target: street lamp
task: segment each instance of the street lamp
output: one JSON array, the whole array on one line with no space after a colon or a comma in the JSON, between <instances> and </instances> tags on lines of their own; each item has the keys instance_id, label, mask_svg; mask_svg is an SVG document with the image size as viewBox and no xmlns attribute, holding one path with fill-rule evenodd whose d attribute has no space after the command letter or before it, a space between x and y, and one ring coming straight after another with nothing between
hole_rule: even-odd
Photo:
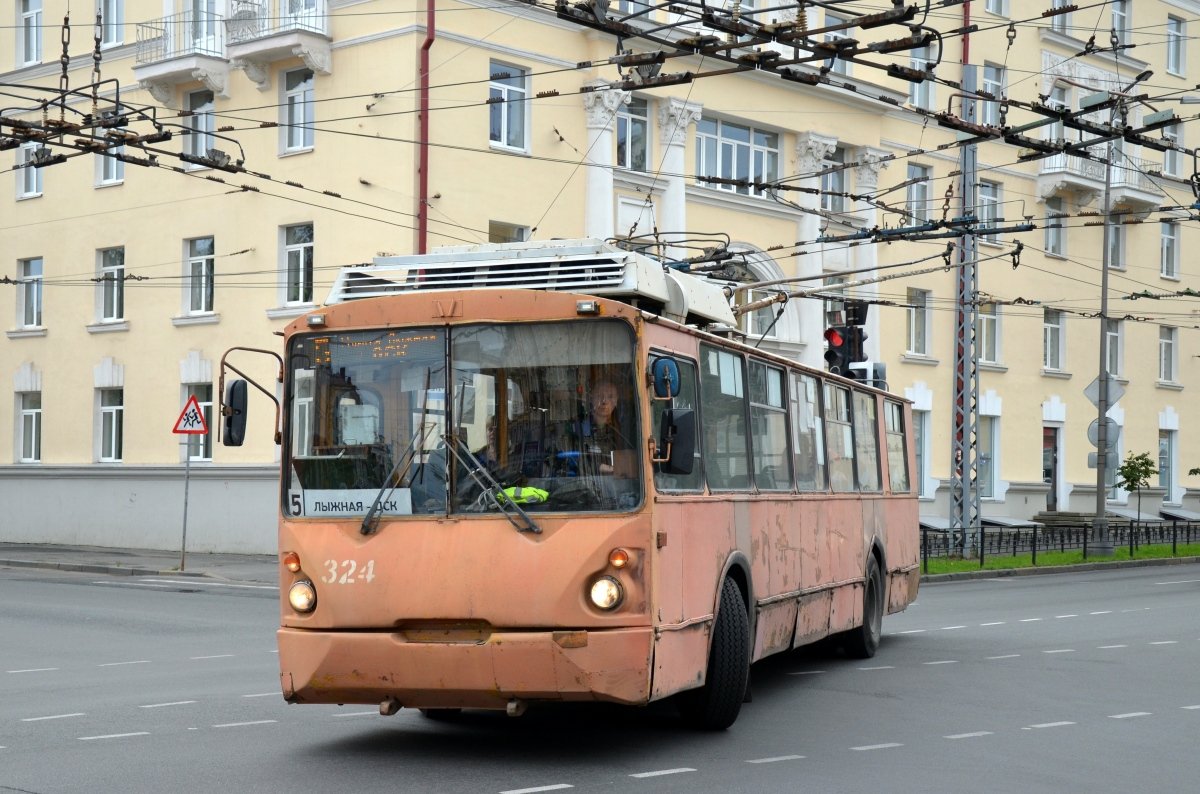
<instances>
[{"instance_id":1,"label":"street lamp","mask_svg":"<svg viewBox=\"0 0 1200 794\"><path fill-rule=\"evenodd\" d=\"M1108 365L1108 282L1110 263L1110 241L1112 218L1111 186L1113 162L1115 155L1115 138L1109 137L1107 146L1103 203L1104 219L1100 306L1099 315L1099 386L1096 404L1098 412L1097 433L1097 463L1095 533L1095 554L1101 557L1112 557L1114 546L1109 531L1106 510L1106 473L1108 465L1108 435L1107 418L1111 376ZM1081 107L1102 102L1115 94L1117 101L1110 110L1109 129L1114 125L1118 109L1122 109L1128 92L1138 84L1152 76L1153 71L1145 70L1119 92L1104 92L1081 99Z\"/></svg>"}]
</instances>

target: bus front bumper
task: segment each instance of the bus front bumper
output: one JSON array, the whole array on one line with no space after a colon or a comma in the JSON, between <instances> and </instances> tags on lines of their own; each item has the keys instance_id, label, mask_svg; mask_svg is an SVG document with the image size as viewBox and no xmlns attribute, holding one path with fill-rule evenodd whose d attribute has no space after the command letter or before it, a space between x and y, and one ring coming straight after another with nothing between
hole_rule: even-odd
<instances>
[{"instance_id":1,"label":"bus front bumper","mask_svg":"<svg viewBox=\"0 0 1200 794\"><path fill-rule=\"evenodd\" d=\"M653 637L651 628L618 629L598 631L529 631L495 632L478 642L442 642L412 641L397 633L365 631L343 632L282 628L277 632L284 699L293 703L381 703L392 698L403 707L438 708L505 708L510 700L601 701L643 705L649 700Z\"/></svg>"}]
</instances>

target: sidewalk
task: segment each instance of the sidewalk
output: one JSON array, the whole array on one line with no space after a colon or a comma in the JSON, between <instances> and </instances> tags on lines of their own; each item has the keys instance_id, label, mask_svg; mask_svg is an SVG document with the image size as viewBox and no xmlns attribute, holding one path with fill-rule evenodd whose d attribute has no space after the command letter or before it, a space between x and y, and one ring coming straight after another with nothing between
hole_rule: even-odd
<instances>
[{"instance_id":1,"label":"sidewalk","mask_svg":"<svg viewBox=\"0 0 1200 794\"><path fill-rule=\"evenodd\" d=\"M279 580L277 559L275 555L219 554L196 552L187 552L184 571L180 570L181 556L179 551L37 544L0 543L0 567L43 568L103 574L142 576L150 575L193 576L235 581L263 583L277 585Z\"/></svg>"}]
</instances>

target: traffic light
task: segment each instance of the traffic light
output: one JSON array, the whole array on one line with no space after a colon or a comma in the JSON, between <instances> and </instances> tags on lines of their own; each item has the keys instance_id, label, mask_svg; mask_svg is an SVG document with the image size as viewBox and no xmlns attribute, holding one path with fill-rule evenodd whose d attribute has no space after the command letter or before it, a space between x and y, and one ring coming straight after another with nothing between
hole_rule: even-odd
<instances>
[{"instance_id":1,"label":"traffic light","mask_svg":"<svg viewBox=\"0 0 1200 794\"><path fill-rule=\"evenodd\" d=\"M867 337L864 332L864 329L860 326L850 326L846 328L847 333L848 363L852 364L865 362L868 359L864 352L863 343Z\"/></svg>"},{"instance_id":2,"label":"traffic light","mask_svg":"<svg viewBox=\"0 0 1200 794\"><path fill-rule=\"evenodd\" d=\"M849 364L851 363L850 354L850 336L852 331L861 329L844 326L834 326L826 329L823 335L828 347L824 355L829 371L846 377L850 376Z\"/></svg>"}]
</instances>

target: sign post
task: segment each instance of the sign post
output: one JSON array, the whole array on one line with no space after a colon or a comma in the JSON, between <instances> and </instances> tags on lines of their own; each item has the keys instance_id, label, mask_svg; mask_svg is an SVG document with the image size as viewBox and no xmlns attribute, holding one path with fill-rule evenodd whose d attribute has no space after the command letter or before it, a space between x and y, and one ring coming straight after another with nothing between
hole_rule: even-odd
<instances>
[{"instance_id":1,"label":"sign post","mask_svg":"<svg viewBox=\"0 0 1200 794\"><path fill-rule=\"evenodd\" d=\"M175 424L172 433L179 435L207 435L208 430L203 411L200 407L196 395L191 395ZM186 537L188 502L188 494L190 478L190 453L185 442L185 480L180 570L184 572L186 563Z\"/></svg>"}]
</instances>

